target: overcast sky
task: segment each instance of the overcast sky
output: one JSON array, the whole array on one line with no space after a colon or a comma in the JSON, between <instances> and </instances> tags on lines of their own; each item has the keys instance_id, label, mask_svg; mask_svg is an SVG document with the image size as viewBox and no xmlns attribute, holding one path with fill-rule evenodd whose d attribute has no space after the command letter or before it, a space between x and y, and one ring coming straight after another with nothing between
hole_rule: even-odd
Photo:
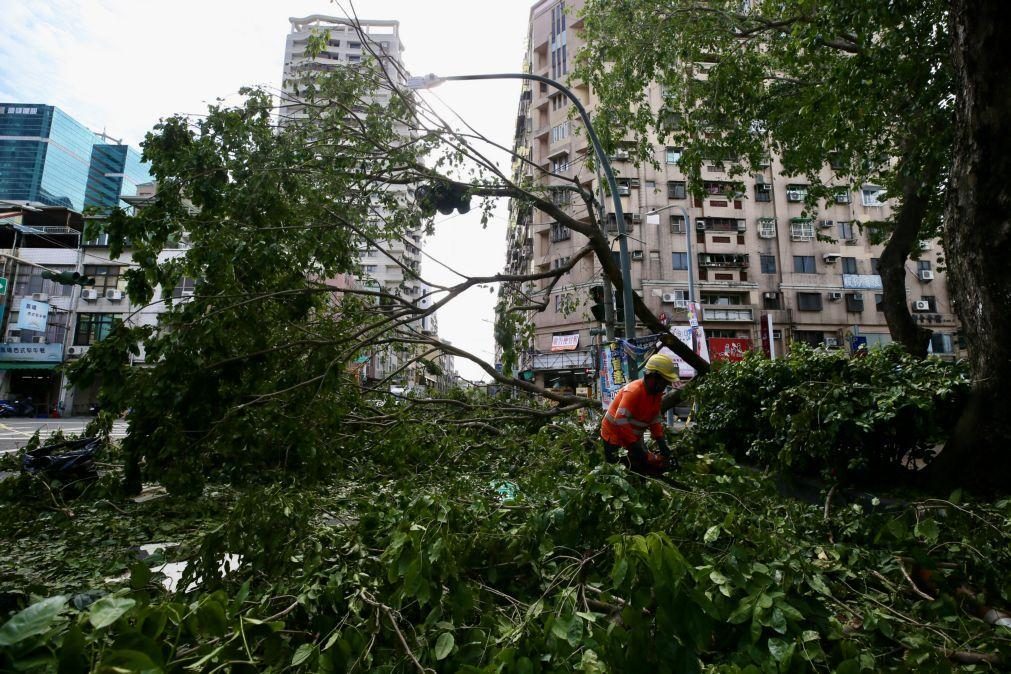
<instances>
[{"instance_id":1,"label":"overcast sky","mask_svg":"<svg viewBox=\"0 0 1011 674\"><path fill-rule=\"evenodd\" d=\"M289 17L343 13L334 2L297 0L0 0L6 38L0 42L0 100L55 105L96 131L103 131L136 147L159 118L175 113L201 113L214 99L232 97L241 86L257 84L279 87ZM406 67L413 73L462 74L518 71L522 67L527 20L532 0L475 1L471 0L357 0L353 6L362 19L399 19ZM506 204L502 203L489 227L482 230L476 210L467 216L437 217L435 236L427 239L424 252L470 274L489 274L504 267ZM519 86L515 81L448 83L424 96L437 96L481 132L507 147L511 143ZM471 291L439 314L440 336L490 361L493 357L492 319L495 296L486 289ZM422 275L438 284L458 280L428 258L423 262ZM480 369L458 359L457 367L465 377L481 378Z\"/></svg>"}]
</instances>

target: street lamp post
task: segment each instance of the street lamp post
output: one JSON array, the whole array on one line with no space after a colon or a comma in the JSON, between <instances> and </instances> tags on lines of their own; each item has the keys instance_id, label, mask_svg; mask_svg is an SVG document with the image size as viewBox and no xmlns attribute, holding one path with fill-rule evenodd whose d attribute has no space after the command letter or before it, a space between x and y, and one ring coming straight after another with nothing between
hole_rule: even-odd
<instances>
[{"instance_id":1,"label":"street lamp post","mask_svg":"<svg viewBox=\"0 0 1011 674\"><path fill-rule=\"evenodd\" d=\"M635 317L626 228L617 185L611 165L603 150L592 124L589 115L582 104L572 91L560 83L547 77L525 73L500 73L496 74L447 76L441 77L433 74L408 78L407 87L413 90L433 88L446 81L517 79L541 82L555 87L571 101L577 110L584 125L598 161L603 170L612 196L618 230L619 248L619 263L622 279L623 290L625 339L629 339L635 336Z\"/></svg>"}]
</instances>

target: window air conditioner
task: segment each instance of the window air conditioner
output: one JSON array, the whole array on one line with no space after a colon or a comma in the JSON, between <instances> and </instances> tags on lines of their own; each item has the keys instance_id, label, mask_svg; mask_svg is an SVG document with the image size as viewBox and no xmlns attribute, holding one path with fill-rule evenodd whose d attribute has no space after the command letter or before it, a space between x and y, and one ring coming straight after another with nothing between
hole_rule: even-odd
<instances>
[{"instance_id":1,"label":"window air conditioner","mask_svg":"<svg viewBox=\"0 0 1011 674\"><path fill-rule=\"evenodd\" d=\"M796 190L787 190L786 194L788 202L799 202L803 201L803 192Z\"/></svg>"},{"instance_id":2,"label":"window air conditioner","mask_svg":"<svg viewBox=\"0 0 1011 674\"><path fill-rule=\"evenodd\" d=\"M641 223L642 217L642 215L638 213L635 213L631 214L631 221L634 223Z\"/></svg>"},{"instance_id":3,"label":"window air conditioner","mask_svg":"<svg viewBox=\"0 0 1011 674\"><path fill-rule=\"evenodd\" d=\"M704 219L696 219L695 226L697 231L705 231L706 227L706 223Z\"/></svg>"},{"instance_id":4,"label":"window air conditioner","mask_svg":"<svg viewBox=\"0 0 1011 674\"><path fill-rule=\"evenodd\" d=\"M20 336L14 335L12 335L8 337L7 342L10 343L20 343L21 341Z\"/></svg>"},{"instance_id":5,"label":"window air conditioner","mask_svg":"<svg viewBox=\"0 0 1011 674\"><path fill-rule=\"evenodd\" d=\"M631 259L634 261L642 261L644 256L643 251L641 250L635 250L631 252Z\"/></svg>"},{"instance_id":6,"label":"window air conditioner","mask_svg":"<svg viewBox=\"0 0 1011 674\"><path fill-rule=\"evenodd\" d=\"M89 347L87 346L70 346L67 351L69 356L79 356L84 355L88 351Z\"/></svg>"},{"instance_id":7,"label":"window air conditioner","mask_svg":"<svg viewBox=\"0 0 1011 674\"><path fill-rule=\"evenodd\" d=\"M762 296L766 299L776 299L777 297L777 293L775 292L764 292Z\"/></svg>"},{"instance_id":8,"label":"window air conditioner","mask_svg":"<svg viewBox=\"0 0 1011 674\"><path fill-rule=\"evenodd\" d=\"M824 340L824 345L827 347L839 347L839 339L836 337L826 337Z\"/></svg>"},{"instance_id":9,"label":"window air conditioner","mask_svg":"<svg viewBox=\"0 0 1011 674\"><path fill-rule=\"evenodd\" d=\"M930 311L930 302L925 300L919 300L914 302L914 309L917 311Z\"/></svg>"},{"instance_id":10,"label":"window air conditioner","mask_svg":"<svg viewBox=\"0 0 1011 674\"><path fill-rule=\"evenodd\" d=\"M90 289L86 289L81 291L81 299L85 301L96 301L99 295L98 291Z\"/></svg>"},{"instance_id":11,"label":"window air conditioner","mask_svg":"<svg viewBox=\"0 0 1011 674\"><path fill-rule=\"evenodd\" d=\"M630 196L630 187L627 185L618 185L618 192L619 196Z\"/></svg>"},{"instance_id":12,"label":"window air conditioner","mask_svg":"<svg viewBox=\"0 0 1011 674\"><path fill-rule=\"evenodd\" d=\"M679 296L675 293L664 293L661 298L663 303L676 304L679 300Z\"/></svg>"},{"instance_id":13,"label":"window air conditioner","mask_svg":"<svg viewBox=\"0 0 1011 674\"><path fill-rule=\"evenodd\" d=\"M822 256L825 263L832 264L836 262L841 258L841 254L837 253L826 253Z\"/></svg>"},{"instance_id":14,"label":"window air conditioner","mask_svg":"<svg viewBox=\"0 0 1011 674\"><path fill-rule=\"evenodd\" d=\"M839 291L833 291L828 293L830 300L834 301L838 301L842 299L843 293Z\"/></svg>"},{"instance_id":15,"label":"window air conditioner","mask_svg":"<svg viewBox=\"0 0 1011 674\"><path fill-rule=\"evenodd\" d=\"M43 293L33 293L31 297L33 301L40 302L48 302L50 298L49 294Z\"/></svg>"},{"instance_id":16,"label":"window air conditioner","mask_svg":"<svg viewBox=\"0 0 1011 674\"><path fill-rule=\"evenodd\" d=\"M194 290L185 289L181 291L181 297L185 298L186 297L190 297L194 296Z\"/></svg>"},{"instance_id":17,"label":"window air conditioner","mask_svg":"<svg viewBox=\"0 0 1011 674\"><path fill-rule=\"evenodd\" d=\"M843 204L850 203L850 196L848 192L846 193L837 193L834 198L836 203Z\"/></svg>"},{"instance_id":18,"label":"window air conditioner","mask_svg":"<svg viewBox=\"0 0 1011 674\"><path fill-rule=\"evenodd\" d=\"M36 336L32 338L32 343L43 344L47 343L47 338L44 336Z\"/></svg>"},{"instance_id":19,"label":"window air conditioner","mask_svg":"<svg viewBox=\"0 0 1011 674\"><path fill-rule=\"evenodd\" d=\"M746 221L743 219L738 219L736 223L737 231L740 232L746 232Z\"/></svg>"},{"instance_id":20,"label":"window air conditioner","mask_svg":"<svg viewBox=\"0 0 1011 674\"><path fill-rule=\"evenodd\" d=\"M854 301L862 302L863 301L863 297L862 293L852 293L851 296Z\"/></svg>"},{"instance_id":21,"label":"window air conditioner","mask_svg":"<svg viewBox=\"0 0 1011 674\"><path fill-rule=\"evenodd\" d=\"M616 150L613 157L614 160L623 161L628 159L629 155L628 151L624 150Z\"/></svg>"},{"instance_id":22,"label":"window air conditioner","mask_svg":"<svg viewBox=\"0 0 1011 674\"><path fill-rule=\"evenodd\" d=\"M920 240L919 243L919 248L921 251L925 251L930 250L931 246L929 241L925 240Z\"/></svg>"},{"instance_id":23,"label":"window air conditioner","mask_svg":"<svg viewBox=\"0 0 1011 674\"><path fill-rule=\"evenodd\" d=\"M835 223L831 220L819 220L819 227L823 229L832 228Z\"/></svg>"},{"instance_id":24,"label":"window air conditioner","mask_svg":"<svg viewBox=\"0 0 1011 674\"><path fill-rule=\"evenodd\" d=\"M123 292L119 290L115 289L107 289L105 293L105 298L112 301L121 301L123 298Z\"/></svg>"},{"instance_id":25,"label":"window air conditioner","mask_svg":"<svg viewBox=\"0 0 1011 674\"><path fill-rule=\"evenodd\" d=\"M688 303L687 299L678 299L673 302L675 308L687 309Z\"/></svg>"},{"instance_id":26,"label":"window air conditioner","mask_svg":"<svg viewBox=\"0 0 1011 674\"><path fill-rule=\"evenodd\" d=\"M934 279L934 273L932 270L924 269L919 271L919 279L922 281L930 281Z\"/></svg>"}]
</instances>

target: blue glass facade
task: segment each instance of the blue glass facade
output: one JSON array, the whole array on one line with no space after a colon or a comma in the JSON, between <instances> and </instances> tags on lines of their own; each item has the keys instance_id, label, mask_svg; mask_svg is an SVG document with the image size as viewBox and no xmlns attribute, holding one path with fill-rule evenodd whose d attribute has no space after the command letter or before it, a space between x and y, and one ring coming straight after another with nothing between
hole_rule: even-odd
<instances>
[{"instance_id":1,"label":"blue glass facade","mask_svg":"<svg viewBox=\"0 0 1011 674\"><path fill-rule=\"evenodd\" d=\"M89 206L108 207L123 205L118 198L136 194L136 185L152 180L147 165L142 163L137 152L125 145L112 145L57 108L48 105L0 102L0 199L36 202L69 208L80 211Z\"/></svg>"}]
</instances>

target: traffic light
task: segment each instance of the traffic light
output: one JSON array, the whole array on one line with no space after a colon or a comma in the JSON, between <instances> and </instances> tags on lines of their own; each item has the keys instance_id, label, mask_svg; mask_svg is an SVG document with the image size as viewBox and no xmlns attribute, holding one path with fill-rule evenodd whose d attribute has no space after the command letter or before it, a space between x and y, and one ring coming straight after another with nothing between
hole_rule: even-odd
<instances>
[{"instance_id":1,"label":"traffic light","mask_svg":"<svg viewBox=\"0 0 1011 674\"><path fill-rule=\"evenodd\" d=\"M436 211L445 215L449 215L455 210L462 214L469 212L471 197L466 186L457 183L447 182L436 182L431 184L418 186L415 191L415 198L420 210L425 217L433 217Z\"/></svg>"},{"instance_id":2,"label":"traffic light","mask_svg":"<svg viewBox=\"0 0 1011 674\"><path fill-rule=\"evenodd\" d=\"M71 285L92 286L96 283L94 277L87 277L77 272L71 272L67 271L59 272L44 270L40 275L42 278L50 280L63 285Z\"/></svg>"},{"instance_id":3,"label":"traffic light","mask_svg":"<svg viewBox=\"0 0 1011 674\"><path fill-rule=\"evenodd\" d=\"M602 285L596 285L590 287L591 304L590 309L593 316L598 322L605 322L604 289Z\"/></svg>"}]
</instances>

